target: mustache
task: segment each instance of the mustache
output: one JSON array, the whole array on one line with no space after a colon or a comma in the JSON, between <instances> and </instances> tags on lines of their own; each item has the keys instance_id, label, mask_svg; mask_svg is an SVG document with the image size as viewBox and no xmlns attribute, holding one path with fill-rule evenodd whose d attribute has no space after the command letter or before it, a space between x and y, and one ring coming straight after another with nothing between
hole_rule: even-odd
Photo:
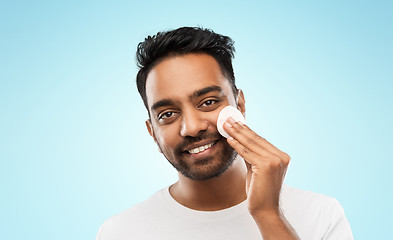
<instances>
[{"instance_id":1,"label":"mustache","mask_svg":"<svg viewBox=\"0 0 393 240\"><path fill-rule=\"evenodd\" d=\"M223 138L218 132L214 133L209 133L203 132L205 133L200 133L200 134L194 137L188 136L184 137L184 140L175 148L175 152L178 154L181 154L184 150L187 147L192 144L208 139L218 139Z\"/></svg>"}]
</instances>

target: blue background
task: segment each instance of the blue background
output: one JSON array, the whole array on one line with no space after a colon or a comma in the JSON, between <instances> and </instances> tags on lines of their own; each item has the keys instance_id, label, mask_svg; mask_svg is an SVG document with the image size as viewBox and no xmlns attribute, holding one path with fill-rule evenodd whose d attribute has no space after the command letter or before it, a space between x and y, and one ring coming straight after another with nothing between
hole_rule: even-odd
<instances>
[{"instance_id":1,"label":"blue background","mask_svg":"<svg viewBox=\"0 0 393 240\"><path fill-rule=\"evenodd\" d=\"M245 92L248 125L293 158L285 183L292 186L333 196L343 205L356 239L386 239L390 237L393 195L392 190L392 89L392 42L393 6L388 1L160 1L0 1L0 8L0 90L0 153L1 207L0 224L2 239L94 239L99 226L109 217L145 199L159 189L176 181L177 175L165 158L161 156L145 128L146 112L135 86L135 48L148 35L182 26L203 26L235 39L237 52L234 67L238 85Z\"/></svg>"}]
</instances>

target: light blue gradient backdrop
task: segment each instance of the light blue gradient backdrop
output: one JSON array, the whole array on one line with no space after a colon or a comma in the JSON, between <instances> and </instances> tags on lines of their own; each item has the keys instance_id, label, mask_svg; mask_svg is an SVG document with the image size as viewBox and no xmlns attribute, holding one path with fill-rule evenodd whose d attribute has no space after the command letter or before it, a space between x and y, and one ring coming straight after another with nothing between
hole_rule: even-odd
<instances>
[{"instance_id":1,"label":"light blue gradient backdrop","mask_svg":"<svg viewBox=\"0 0 393 240\"><path fill-rule=\"evenodd\" d=\"M248 124L257 132L278 147L291 155L292 161L286 180L288 185L333 196L343 205L356 239L391 239L392 191L392 77L392 9L390 1L177 1L110 1L106 2L88 1L1 1L0 6L0 70L0 105L1 109L0 150L1 207L0 224L2 239L36 239L45 240L94 239L99 225L109 217L145 199L159 189L177 180L177 174L160 154L145 128L146 112L135 87L135 51L137 44L150 34L183 26L204 26L235 39L237 52L234 65L238 86L245 92Z\"/></svg>"}]
</instances>

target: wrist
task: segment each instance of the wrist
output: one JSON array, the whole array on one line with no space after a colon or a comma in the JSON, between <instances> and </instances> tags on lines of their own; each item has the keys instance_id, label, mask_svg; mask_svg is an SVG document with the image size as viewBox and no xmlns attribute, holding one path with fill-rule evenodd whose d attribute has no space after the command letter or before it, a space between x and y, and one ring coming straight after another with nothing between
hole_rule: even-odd
<instances>
[{"instance_id":1,"label":"wrist","mask_svg":"<svg viewBox=\"0 0 393 240\"><path fill-rule=\"evenodd\" d=\"M263 211L253 212L252 216L258 227L264 239L289 239L294 240L299 238L296 233L283 214L279 211L272 210L270 211Z\"/></svg>"},{"instance_id":2,"label":"wrist","mask_svg":"<svg viewBox=\"0 0 393 240\"><path fill-rule=\"evenodd\" d=\"M272 209L270 210L266 210L250 211L251 216L256 220L259 222L263 221L264 222L269 222L282 221L283 216L280 210L278 209Z\"/></svg>"}]
</instances>

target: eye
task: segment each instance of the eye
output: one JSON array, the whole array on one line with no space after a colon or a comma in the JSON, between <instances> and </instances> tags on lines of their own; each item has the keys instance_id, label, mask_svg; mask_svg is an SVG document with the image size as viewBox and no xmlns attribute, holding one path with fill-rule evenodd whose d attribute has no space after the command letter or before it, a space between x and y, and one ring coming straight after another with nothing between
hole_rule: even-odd
<instances>
[{"instance_id":1,"label":"eye","mask_svg":"<svg viewBox=\"0 0 393 240\"><path fill-rule=\"evenodd\" d=\"M214 105L212 104L219 102L216 100L210 99L208 100L204 102L203 102L202 106L209 106Z\"/></svg>"},{"instance_id":2,"label":"eye","mask_svg":"<svg viewBox=\"0 0 393 240\"><path fill-rule=\"evenodd\" d=\"M205 99L198 108L202 111L207 112L213 111L219 107L220 105L220 100L218 99Z\"/></svg>"},{"instance_id":3,"label":"eye","mask_svg":"<svg viewBox=\"0 0 393 240\"><path fill-rule=\"evenodd\" d=\"M174 114L174 112L170 111L166 112L165 112L159 115L158 118L159 120L163 119L167 119L172 117Z\"/></svg>"}]
</instances>

